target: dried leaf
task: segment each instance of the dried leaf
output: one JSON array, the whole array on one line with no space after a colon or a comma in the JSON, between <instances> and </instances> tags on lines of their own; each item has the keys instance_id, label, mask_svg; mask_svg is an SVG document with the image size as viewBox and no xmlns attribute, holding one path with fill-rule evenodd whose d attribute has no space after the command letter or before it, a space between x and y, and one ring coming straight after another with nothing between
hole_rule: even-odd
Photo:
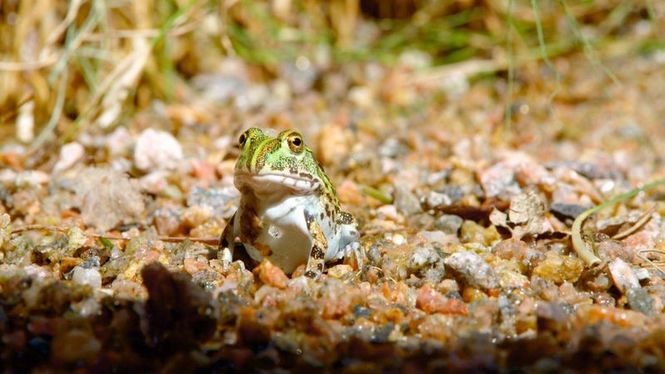
<instances>
[{"instance_id":1,"label":"dried leaf","mask_svg":"<svg viewBox=\"0 0 665 374\"><path fill-rule=\"evenodd\" d=\"M502 212L495 208L490 214L489 218L491 223L496 226L500 227L504 227L510 229L508 222L508 218L507 214Z\"/></svg>"},{"instance_id":2,"label":"dried leaf","mask_svg":"<svg viewBox=\"0 0 665 374\"><path fill-rule=\"evenodd\" d=\"M508 214L509 222L519 225L513 229L513 237L520 238L526 235L536 235L553 231L552 226L545 216L546 209L544 203L538 195L532 191L527 191L529 192L518 195L511 203Z\"/></svg>"},{"instance_id":3,"label":"dried leaf","mask_svg":"<svg viewBox=\"0 0 665 374\"><path fill-rule=\"evenodd\" d=\"M72 253L83 246L87 240L87 237L83 231L77 226L74 226L67 230L67 246L68 250Z\"/></svg>"},{"instance_id":4,"label":"dried leaf","mask_svg":"<svg viewBox=\"0 0 665 374\"><path fill-rule=\"evenodd\" d=\"M142 196L136 183L128 178L125 174L111 169L87 168L79 174L79 183L76 188L76 192L81 210L81 215L85 223L96 227L101 230L105 231L128 219L136 219L144 209Z\"/></svg>"}]
</instances>

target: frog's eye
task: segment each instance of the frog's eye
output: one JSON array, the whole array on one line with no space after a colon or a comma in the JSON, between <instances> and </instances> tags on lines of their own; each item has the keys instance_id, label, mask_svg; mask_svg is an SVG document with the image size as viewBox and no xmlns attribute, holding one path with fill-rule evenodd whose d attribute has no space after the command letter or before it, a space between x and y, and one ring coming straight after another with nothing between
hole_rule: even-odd
<instances>
[{"instance_id":1,"label":"frog's eye","mask_svg":"<svg viewBox=\"0 0 665 374\"><path fill-rule=\"evenodd\" d=\"M247 139L247 132L245 132L241 134L238 140L240 147L244 146L245 143Z\"/></svg>"},{"instance_id":2,"label":"frog's eye","mask_svg":"<svg viewBox=\"0 0 665 374\"><path fill-rule=\"evenodd\" d=\"M297 133L292 133L294 134L289 135L287 139L289 147L293 152L298 153L302 152L304 147L304 143L301 135Z\"/></svg>"}]
</instances>

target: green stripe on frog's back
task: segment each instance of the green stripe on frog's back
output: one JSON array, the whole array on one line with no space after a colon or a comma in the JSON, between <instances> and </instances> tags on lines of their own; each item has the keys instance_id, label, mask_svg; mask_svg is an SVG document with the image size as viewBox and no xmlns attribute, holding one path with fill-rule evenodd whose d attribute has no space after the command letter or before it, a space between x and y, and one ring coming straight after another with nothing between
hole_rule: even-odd
<instances>
[{"instance_id":1,"label":"green stripe on frog's back","mask_svg":"<svg viewBox=\"0 0 665 374\"><path fill-rule=\"evenodd\" d=\"M264 138L261 142L253 152L251 159L251 166L249 169L256 173L262 170L266 162L266 160L270 158L270 154L281 146L281 140L278 138ZM276 170L282 170L284 166L280 166L280 162L272 162L274 160L269 160L272 161L269 164L271 169Z\"/></svg>"}]
</instances>

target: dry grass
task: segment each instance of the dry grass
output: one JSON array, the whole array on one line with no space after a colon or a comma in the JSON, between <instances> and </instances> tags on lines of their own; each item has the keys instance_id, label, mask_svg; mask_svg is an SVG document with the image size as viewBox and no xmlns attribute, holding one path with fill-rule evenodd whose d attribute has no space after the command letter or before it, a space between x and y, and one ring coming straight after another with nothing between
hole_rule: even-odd
<instances>
[{"instance_id":1,"label":"dry grass","mask_svg":"<svg viewBox=\"0 0 665 374\"><path fill-rule=\"evenodd\" d=\"M199 73L213 71L224 56L237 56L273 72L278 63L302 55L314 56L322 45L330 49L333 63L363 60L395 61L403 51L416 49L429 53L437 65L476 59L496 62L497 70L539 69L543 62L551 67L550 58L580 50L597 69L612 78L612 73L602 62L605 58L624 53L642 53L665 48L665 4L651 0L634 1L604 0L583 2L499 1L447 1L293 0L252 1L246 0L178 0L167 2L152 0L72 0L68 2L52 0L2 2L0 6L0 35L7 36L0 39L0 137L14 137L35 149L57 135L72 137L81 128L95 125L103 128L113 126L154 99L177 100L177 83Z\"/></svg>"}]
</instances>

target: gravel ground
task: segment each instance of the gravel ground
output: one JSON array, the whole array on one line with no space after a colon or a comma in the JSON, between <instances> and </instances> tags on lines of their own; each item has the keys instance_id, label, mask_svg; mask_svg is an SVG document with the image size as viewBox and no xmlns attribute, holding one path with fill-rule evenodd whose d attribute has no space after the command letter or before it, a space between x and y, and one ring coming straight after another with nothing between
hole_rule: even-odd
<instances>
[{"instance_id":1,"label":"gravel ground","mask_svg":"<svg viewBox=\"0 0 665 374\"><path fill-rule=\"evenodd\" d=\"M556 61L563 71L564 87L551 97L555 85L530 72L518 73L512 115L505 117L506 83L501 79L469 79L461 72L444 75L403 65L352 64L328 71L289 69L268 82L255 80L244 64L232 60L219 74L193 78L182 90L180 104L156 103L113 130L90 129L59 150L46 147L27 156L22 145L7 142L0 145L0 348L0 360L16 372L47 369L104 371L166 370L258 371L276 369L360 372L381 371L501 371L513 369L553 372L563 369L665 371L665 274L659 264L665 259L665 188L655 188L586 219L583 236L602 262L590 267L575 252L571 242L573 220L587 209L621 193L663 176L665 70L657 59L646 56L610 65L622 83L614 84L579 56ZM289 277L268 261L255 266L224 258L213 243L237 207L240 193L232 186L237 134L249 126L300 129L335 184L343 207L357 218L367 262L360 270L352 260L331 265L318 281L299 277L302 267Z\"/></svg>"}]
</instances>

